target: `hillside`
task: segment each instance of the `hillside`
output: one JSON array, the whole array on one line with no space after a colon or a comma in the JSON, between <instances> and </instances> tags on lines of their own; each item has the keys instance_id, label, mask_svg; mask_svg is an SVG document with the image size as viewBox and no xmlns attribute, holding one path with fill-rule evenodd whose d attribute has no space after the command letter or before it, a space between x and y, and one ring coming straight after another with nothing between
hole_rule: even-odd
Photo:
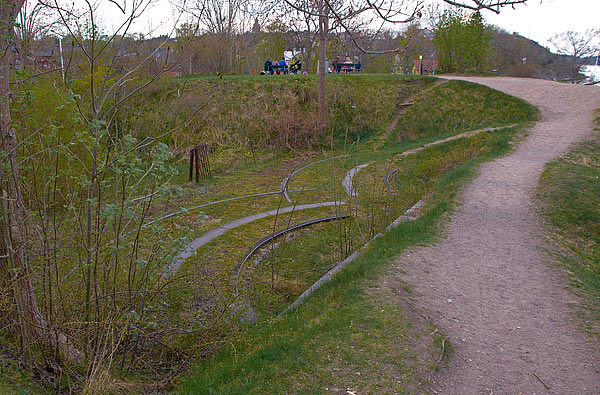
<instances>
[{"instance_id":1,"label":"hillside","mask_svg":"<svg viewBox=\"0 0 600 395\"><path fill-rule=\"evenodd\" d=\"M409 134L395 128L383 148L374 151L381 128L366 141L352 146L348 157L316 164L318 160L344 155L344 150L330 151L326 154L277 164L272 168L245 174L247 184L264 185L270 180L272 189L293 170L312 163L316 163L295 175L288 187L300 191L292 202L299 207L309 202L345 200L332 214L349 214L352 218L307 228L263 249L256 259L248 262L241 277L242 284L257 284L255 289L247 288L245 301L251 305L257 323L232 334L224 348L192 370L192 376L183 379L182 391L186 393L263 393L267 388L274 392L307 392L349 389L375 392L378 384L401 392L407 389L422 390L442 340L435 330L403 308L382 302L389 297L390 289L378 285L373 281L389 263L391 258L407 247L432 238L442 217L451 210L456 190L472 173L477 163L505 152L519 129L512 127L476 134L432 146L408 155L408 149L481 127L523 124L535 117L536 111L521 101L477 85L457 81L435 86L422 85L410 99L415 102L400 118L398 125L413 125ZM377 239L359 260L289 315L275 318L302 292L334 265L356 250L423 197L427 200L422 219L401 226ZM213 245L224 259L222 266L233 261L225 255L241 256L243 250L232 245L249 244L261 236L260 223L249 228L233 232L223 242ZM266 234L312 218L306 211L293 216L267 222ZM192 267L204 267L211 264L211 248L180 268L187 274ZM341 188L341 181L353 169L365 165L352 182L357 194L349 194ZM430 123L436 116L453 112L458 115L444 123ZM491 105L503 99L509 107L504 111L498 111ZM257 202L252 205L253 212L262 211L269 207ZM390 354L387 350L398 344L400 338L404 347ZM396 88L417 82L398 79ZM381 371L394 371L389 377L381 377ZM398 169L392 177L388 177L392 169ZM235 209L246 212L245 205Z\"/></svg>"},{"instance_id":2,"label":"hillside","mask_svg":"<svg viewBox=\"0 0 600 395\"><path fill-rule=\"evenodd\" d=\"M316 104L316 80L315 76L211 77L160 81L115 112L119 135L103 134L90 138L67 93L57 94L51 79L25 85L15 105L15 117L32 136L23 148L32 166L23 168L22 179L32 186L25 193L34 211L40 201L48 201L53 210L31 217L39 230L50 227L51 255L35 249L30 252L34 287L53 286L43 299L52 302L55 324L80 342L89 334L89 323L74 317L96 316L95 332L119 334L121 341L100 363L108 365L111 380L96 376L85 382L98 391L166 389L193 366L194 377L203 376L238 354L252 358L271 336L271 323L280 328L284 344L299 336L299 348L309 347L303 329L287 319L273 319L331 267L358 249L406 210L424 197L427 203L422 221L404 225L378 242L384 249L373 248L351 272L320 294L331 302L305 305L302 321L323 322L320 314L332 315L334 329L373 303L362 298L364 287L389 258L406 246L431 238L439 220L451 207L455 191L477 163L506 151L519 128L501 128L535 119L535 109L521 101L477 85L460 82L437 84L435 79L364 74L329 78L329 127L326 135L316 136L311 126ZM79 258L86 238L80 227L86 212L76 208L79 200L89 192L85 176L74 179L70 174L84 174L91 163L90 143L100 144L102 180L95 217L103 230L97 244L97 261L88 278ZM206 143L211 175L197 183L187 182L189 148ZM243 263L241 259L259 239L294 225L330 217L330 221L304 227L258 249ZM71 378L59 380L53 373L44 373L42 381L55 383L55 389L79 388L78 366L70 366ZM325 336L312 357L303 362L318 368L333 333L317 325L314 329ZM357 299L356 310L337 310L340 295L329 291L340 287ZM97 308L86 313L86 278L91 280L98 295L92 301ZM423 369L407 370L400 385L413 385L423 379ZM51 125L68 120L69 127L55 128L42 139L36 138L38 125ZM384 316L364 322L366 333L381 332ZM484 127L501 127L449 141L443 139ZM290 388L299 379L291 376L280 388ZM44 179L55 180L41 189L33 187ZM410 318L389 325L413 326ZM437 141L416 153L408 155L409 150ZM407 345L420 334L406 332ZM75 82L73 94L87 94ZM21 117L38 109L36 119ZM117 171L102 170L115 162ZM503 101L505 110L492 106ZM271 379L259 378L262 386Z\"/></svg>"}]
</instances>

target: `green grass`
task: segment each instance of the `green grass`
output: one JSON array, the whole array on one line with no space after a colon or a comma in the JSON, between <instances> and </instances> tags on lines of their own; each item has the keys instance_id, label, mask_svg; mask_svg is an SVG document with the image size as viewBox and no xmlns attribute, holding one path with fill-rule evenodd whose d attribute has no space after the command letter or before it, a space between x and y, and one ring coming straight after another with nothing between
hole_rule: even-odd
<instances>
[{"instance_id":1,"label":"green grass","mask_svg":"<svg viewBox=\"0 0 600 395\"><path fill-rule=\"evenodd\" d=\"M210 393L217 394L266 393L323 393L328 391L353 390L362 393L390 392L399 393L425 393L426 378L439 351L439 337L431 336L432 330L428 325L415 325L415 318L390 296L394 293L382 289L379 279L397 254L409 246L430 242L438 236L441 222L452 210L458 190L475 174L478 163L498 156L510 150L514 131L505 131L488 152L445 173L436 183L423 216L413 222L403 224L374 241L366 253L345 269L331 282L316 292L300 307L279 319L273 319L254 327L249 327L227 342L227 346L196 368L180 385L179 392L191 394Z\"/></svg>"},{"instance_id":2,"label":"green grass","mask_svg":"<svg viewBox=\"0 0 600 395\"><path fill-rule=\"evenodd\" d=\"M229 306L234 296L230 286L232 270L238 258L261 237L287 225L331 214L334 208L309 210L279 217L276 225L271 217L231 230L201 249L181 266L177 279L165 288L166 292L144 307L149 334L156 325L192 333L161 337L161 346L141 349L139 359L145 362L126 379L141 382L170 369L185 368L186 361L205 358L197 372L199 379L186 381L190 392L212 389L222 393L263 392L268 384L276 392L319 392L331 388L378 392L377 384L397 392L421 390L441 338L429 335L432 329L404 310L394 287L381 286L377 279L393 256L407 246L433 239L441 219L451 210L454 193L478 162L507 151L515 130L490 132L436 146L402 159L396 153L457 133L474 126L497 126L532 119L535 113L526 103L472 84L453 84L441 95L431 78L406 78L384 75L329 77L330 131L318 143L293 150L297 141L285 142L313 129L302 122L314 119L316 93L314 76L203 77L158 83L124 109L124 124L143 133L156 124L161 130L185 119L197 105L206 105L200 116L167 139L172 151L183 152L196 142L208 142L214 150L210 160L215 176L199 185L188 184L185 161L180 164L181 173L172 184L183 188L183 194L160 202L147 214L151 218L189 206L247 194L279 190L281 180L297 167L319 159L351 152L347 158L321 163L298 174L289 184L289 189L317 189L291 194L299 203L347 199L340 182L346 172L357 164L373 162L354 178L359 197L350 201L357 214L355 219L308 228L297 238L276 248L273 256L248 272L250 286L239 293L255 307L260 318L257 326L247 326ZM185 235L191 239L231 220L275 208L282 202L278 195L230 202L164 220L160 232L144 228L139 239L145 246L161 241L174 251ZM282 320L271 319L333 265L351 253L424 195L430 202L425 217L377 240L366 255L304 307ZM396 104L415 99L407 117L418 126L409 137L374 150L372 141L383 136L398 111ZM399 168L395 188L401 194L391 197L383 190L383 178L388 169ZM450 110L453 104L477 108L480 114L464 123ZM485 98L490 95L507 108L496 111ZM150 270L157 277L166 262L156 260ZM60 268L68 272L79 261L70 258ZM77 271L70 279L75 291L82 275ZM255 164L247 139L256 141ZM271 267L278 267L272 278ZM431 105L432 93L437 101Z\"/></svg>"},{"instance_id":3,"label":"green grass","mask_svg":"<svg viewBox=\"0 0 600 395\"><path fill-rule=\"evenodd\" d=\"M7 395L42 394L47 394L51 393L50 389L43 386L40 382L36 382L33 374L18 363L18 352L7 347L3 346L0 350L0 394Z\"/></svg>"},{"instance_id":4,"label":"green grass","mask_svg":"<svg viewBox=\"0 0 600 395\"><path fill-rule=\"evenodd\" d=\"M542 213L548 224L552 248L561 265L566 271L569 277L571 290L582 297L582 306L577 312L585 329L600 339L600 210L600 136L597 129L590 139L578 145L561 158L549 163L541 177L538 196Z\"/></svg>"},{"instance_id":5,"label":"green grass","mask_svg":"<svg viewBox=\"0 0 600 395\"><path fill-rule=\"evenodd\" d=\"M522 100L481 85L459 80L452 80L428 90L410 107L398 122L388 144L392 144L396 141L411 140L433 135L438 135L443 131L449 135L454 135L463 132L489 126L499 126L520 123L535 118L538 111L531 105Z\"/></svg>"},{"instance_id":6,"label":"green grass","mask_svg":"<svg viewBox=\"0 0 600 395\"><path fill-rule=\"evenodd\" d=\"M342 224L332 223L309 229L292 242L279 244L269 256L255 270L250 270L251 282L259 283L262 277L264 290L261 295L266 301L253 299L253 303L264 308L272 314L280 311L319 277L325 270L341 260L361 246L400 214L423 197L429 195L437 183L449 171L459 167L468 161L498 149L497 144L503 144L514 131L508 130L482 133L472 137L453 141L430 147L414 155L373 163L355 176L354 185L359 192L357 207L362 208L361 221L356 225L356 218L344 221ZM388 195L383 184L383 177L389 170L394 168L399 169L393 182L396 195L392 197ZM276 273L278 282L275 296L269 287L271 270ZM347 207L341 206L341 213L347 213Z\"/></svg>"},{"instance_id":7,"label":"green grass","mask_svg":"<svg viewBox=\"0 0 600 395\"><path fill-rule=\"evenodd\" d=\"M394 336L406 336L405 351L427 345L420 353L431 354L438 339L428 339L422 325L414 325L414 317L408 317L397 304L385 305L381 293L371 291L366 298L363 289L379 288L373 280L381 263L379 259L365 267L370 271L351 288L342 287L344 292L354 289L352 303L338 316L336 304L331 305L327 300L301 318L300 322L327 322L333 329L317 326L306 339L298 323L284 322L281 327L268 319L279 312L330 267L360 246L374 234L364 232L367 226L363 218L360 222L363 231L358 231L350 219L341 228L351 234L349 245L340 246L339 227L334 223L326 224L307 230L291 242L279 245L272 255L244 274L248 284L256 284L246 295L258 313L259 321L282 328L284 333L266 332L263 326L245 328L231 321L235 329L223 333L234 338L230 341L217 343L225 348L215 359L228 366L233 362L222 355L232 352L248 362L240 362L240 371L232 373L226 369L214 374L226 377L238 375L238 379L213 378L189 391L193 393L213 390L224 393L261 392L269 385L277 392L313 392L317 388L343 388L334 373L343 368L318 359L335 352L331 344L346 350L341 361L348 361L359 341L337 343L337 333L344 333L344 322L360 322L368 335L361 350L376 350L379 343L394 350ZM432 147L409 157L396 159L395 154L458 132L442 124L435 134L415 135L413 139L390 145L375 153L368 143L355 145L349 158L320 164L309 168L296 176L289 185L290 189L320 188L316 191L299 195L299 203L346 198L338 183L347 170L359 163L374 162L355 177L355 186L361 191L357 202L362 214L375 213L376 222L375 233L423 196L431 195L448 178L458 177L465 163L473 163L508 150L514 130L490 132ZM382 383L399 392L422 385L431 358L422 359L417 363L415 354L402 351L394 354L393 363L386 360L387 356L376 355L371 358L363 352L344 371L349 374L355 370L362 374L346 378L347 382L356 382L359 388L368 388L370 381ZM192 276L199 270L209 270L214 285L219 272L225 282L236 260L252 242L272 230L271 221L261 221L232 232L201 251L184 265L181 274ZM218 181L207 184L206 196L193 194L192 198L218 197L223 192L236 194L251 193L256 189L275 190L280 180L294 168L325 156L336 156L344 151L333 151L315 155L301 160L291 158L271 167L256 167L249 171L237 171L222 175ZM250 206L253 213L273 208L277 199L271 198L232 204L206 212L221 223L242 215ZM192 295L211 298L206 289L193 287L184 293L180 286L172 300L184 314L189 307L186 301ZM315 388L304 386L297 375L286 382L275 379L300 362L303 367L299 374L318 378ZM383 191L383 176L392 167L400 167L395 188L402 193L391 200ZM393 240L394 247L384 247L390 256L399 252L404 246L428 239L435 231L429 223L427 230L408 240ZM532 120L537 112L531 106L519 100L506 96L507 100L514 102L527 120ZM377 376L377 371L389 369L390 364L400 369L396 383ZM482 119L481 127L512 123L513 119L503 113L485 123ZM360 318L371 309L374 303L383 306L383 316L371 315L364 324ZM287 347L301 350L302 360L282 358ZM279 360L265 372L261 370L265 363L252 361L265 359L264 353ZM198 350L215 349L211 341L194 345ZM200 369L217 370L209 359ZM261 348L270 337L275 337L278 342ZM275 228L280 229L288 222L283 217ZM471 88L481 91L478 86L470 85L463 90L468 93ZM315 211L304 215L313 217L320 214ZM431 221L439 221L442 210ZM421 112L420 117L427 119L428 112ZM196 226L199 235L205 228ZM386 208L392 208L391 213L385 214ZM291 223L301 222L297 216ZM344 293L343 300L350 298Z\"/></svg>"},{"instance_id":8,"label":"green grass","mask_svg":"<svg viewBox=\"0 0 600 395\"><path fill-rule=\"evenodd\" d=\"M227 168L237 161L250 159L252 149L258 151L258 161L274 147L282 150L330 147L331 143L341 147L359 139L366 139L385 130L394 115L397 102L434 82L434 78L426 77L420 78L392 75L365 74L361 75L333 75L327 77L327 101L329 108L329 132L323 136L315 137L317 106L317 77L313 75L255 76L225 76L221 79L214 76L195 76L172 80L161 81L149 88L144 95L134 98L122 111L127 115L129 124L141 134L157 125L165 129L186 121L196 108L201 107L202 111L174 134L163 140L171 146L184 149L198 143L209 143L214 149L213 159L217 168Z\"/></svg>"}]
</instances>

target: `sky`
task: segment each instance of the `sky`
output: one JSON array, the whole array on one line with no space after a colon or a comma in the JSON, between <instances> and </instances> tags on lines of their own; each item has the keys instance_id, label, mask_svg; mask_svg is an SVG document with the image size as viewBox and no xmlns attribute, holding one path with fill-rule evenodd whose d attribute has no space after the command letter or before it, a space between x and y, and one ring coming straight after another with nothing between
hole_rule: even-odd
<instances>
[{"instance_id":1,"label":"sky","mask_svg":"<svg viewBox=\"0 0 600 395\"><path fill-rule=\"evenodd\" d=\"M147 8L143 12L140 17L135 20L129 31L151 36L157 36L162 34L173 35L172 29L177 17L177 13L170 0L131 0L115 0L114 4L107 0L97 0L97 14L100 20L100 26L106 26L108 31L115 31L131 13L133 4L142 2L143 4L147 4ZM127 11L124 15L115 4L116 2ZM75 0L75 5L82 1Z\"/></svg>"},{"instance_id":2,"label":"sky","mask_svg":"<svg viewBox=\"0 0 600 395\"><path fill-rule=\"evenodd\" d=\"M600 0L541 0L530 0L524 5L516 5L515 9L504 7L499 15L489 12L484 13L484 18L488 23L500 26L510 32L516 32L523 36L534 40L545 46L549 46L547 40L555 34L570 30L581 31L592 28L600 28Z\"/></svg>"},{"instance_id":3,"label":"sky","mask_svg":"<svg viewBox=\"0 0 600 395\"><path fill-rule=\"evenodd\" d=\"M550 46L547 40L555 34L564 32L568 30L583 31L592 28L600 28L600 0L528 0L526 4L522 4L501 8L500 15L484 10L483 15L487 23L493 24L502 27L511 33L516 32L523 36L530 38L545 46ZM168 26L172 27L174 18L171 2L177 0L155 0L150 8L137 23L134 30L142 33L169 34ZM109 15L102 18L103 22L109 25L116 23L120 19L116 7L106 0L100 0L100 4L109 8L101 10L103 15ZM115 0L119 3L129 7L134 0ZM424 0L431 2L440 0Z\"/></svg>"}]
</instances>

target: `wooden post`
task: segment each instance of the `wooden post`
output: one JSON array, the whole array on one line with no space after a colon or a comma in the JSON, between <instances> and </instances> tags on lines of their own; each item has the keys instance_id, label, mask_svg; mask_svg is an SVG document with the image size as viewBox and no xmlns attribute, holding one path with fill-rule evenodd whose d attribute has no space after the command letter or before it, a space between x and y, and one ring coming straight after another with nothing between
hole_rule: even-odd
<instances>
[{"instance_id":1,"label":"wooden post","mask_svg":"<svg viewBox=\"0 0 600 395\"><path fill-rule=\"evenodd\" d=\"M211 177L211 173L210 166L209 157L208 146L206 143L204 146L204 159L206 171L206 175L209 179Z\"/></svg>"},{"instance_id":2,"label":"wooden post","mask_svg":"<svg viewBox=\"0 0 600 395\"><path fill-rule=\"evenodd\" d=\"M203 144L194 147L190 151L190 156L189 179L190 183L193 178L194 170L195 172L195 180L198 184L200 177L205 178L211 178L211 173L209 159L208 148L208 144Z\"/></svg>"},{"instance_id":3,"label":"wooden post","mask_svg":"<svg viewBox=\"0 0 600 395\"><path fill-rule=\"evenodd\" d=\"M199 146L200 164L200 168L202 172L202 176L206 178L208 177L206 166L206 146L207 145L203 144Z\"/></svg>"},{"instance_id":4,"label":"wooden post","mask_svg":"<svg viewBox=\"0 0 600 395\"><path fill-rule=\"evenodd\" d=\"M196 183L200 182L199 181L199 155L197 147L194 151L195 153L196 165L195 163L196 171Z\"/></svg>"},{"instance_id":5,"label":"wooden post","mask_svg":"<svg viewBox=\"0 0 600 395\"><path fill-rule=\"evenodd\" d=\"M189 177L189 182L191 182L192 181L194 165L194 153L195 149L193 147L190 151L190 158Z\"/></svg>"}]
</instances>

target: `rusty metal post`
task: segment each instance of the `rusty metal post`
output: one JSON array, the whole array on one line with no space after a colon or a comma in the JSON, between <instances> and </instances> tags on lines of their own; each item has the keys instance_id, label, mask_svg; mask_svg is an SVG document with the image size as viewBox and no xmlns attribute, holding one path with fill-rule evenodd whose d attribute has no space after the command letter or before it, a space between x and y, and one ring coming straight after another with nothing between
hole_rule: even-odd
<instances>
[{"instance_id":1,"label":"rusty metal post","mask_svg":"<svg viewBox=\"0 0 600 395\"><path fill-rule=\"evenodd\" d=\"M197 184L201 178L211 178L211 172L209 160L208 145L206 144L202 144L194 147L190 151L190 156L189 179L190 183L193 178L194 170L195 172L195 178Z\"/></svg>"}]
</instances>

